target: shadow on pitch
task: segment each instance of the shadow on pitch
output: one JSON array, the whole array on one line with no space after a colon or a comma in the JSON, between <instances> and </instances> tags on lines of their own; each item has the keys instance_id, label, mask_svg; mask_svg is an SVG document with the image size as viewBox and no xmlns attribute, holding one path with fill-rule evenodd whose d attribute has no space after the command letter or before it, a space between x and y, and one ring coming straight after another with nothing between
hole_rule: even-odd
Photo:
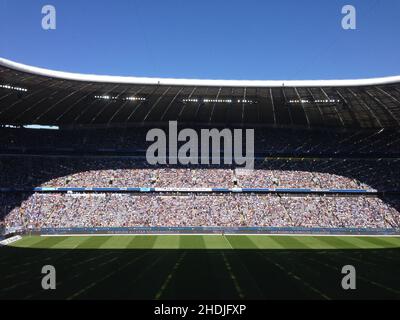
<instances>
[{"instance_id":1,"label":"shadow on pitch","mask_svg":"<svg viewBox=\"0 0 400 320\"><path fill-rule=\"evenodd\" d=\"M0 299L400 299L400 279L398 275L400 264L400 249L328 250L201 250L123 249L119 250L89 249L31 249L6 247L0 249ZM356 290L343 290L341 283L346 274L341 274L344 265L353 265L356 271ZM42 268L46 265L54 266L56 273L56 290L46 290L42 289L42 280L48 274L42 274Z\"/></svg>"}]
</instances>

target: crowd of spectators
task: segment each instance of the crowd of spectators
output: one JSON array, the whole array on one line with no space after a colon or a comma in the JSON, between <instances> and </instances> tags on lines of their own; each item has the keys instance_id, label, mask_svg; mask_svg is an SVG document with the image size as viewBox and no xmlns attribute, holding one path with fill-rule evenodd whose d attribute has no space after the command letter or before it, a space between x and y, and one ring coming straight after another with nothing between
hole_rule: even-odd
<instances>
[{"instance_id":1,"label":"crowd of spectators","mask_svg":"<svg viewBox=\"0 0 400 320\"><path fill-rule=\"evenodd\" d=\"M400 161L395 154L400 154L400 141L398 132L392 131L360 132L317 132L309 130L265 129L256 131L255 144L256 152L263 152L264 156L256 159L254 170L248 170L232 165L149 165L143 155L147 145L145 141L146 129L82 130L37 130L0 128L0 150L3 154L0 158L0 188L63 187L151 187L174 188L296 188L331 189L373 189L379 191L400 191ZM51 227L160 226L226 226L323 227L400 228L400 200L365 196L340 197L330 196L310 196L292 197L279 195L235 194L149 194L145 195L112 193L66 194L60 193L48 194L0 193L0 225L8 228ZM19 153L25 148L41 150L40 156ZM70 150L94 151L91 155L74 153ZM109 150L113 156L95 153L101 150ZM61 150L57 157L45 150ZM114 150L124 151L125 155L117 154Z\"/></svg>"},{"instance_id":2,"label":"crowd of spectators","mask_svg":"<svg viewBox=\"0 0 400 320\"><path fill-rule=\"evenodd\" d=\"M288 227L292 226L311 227L400 228L400 214L396 209L379 198L362 196L354 197L312 196L297 197L270 195L244 195L240 194L220 195L203 195L199 194L181 195L145 195L123 194L33 194L11 209L5 219L5 223L7 228L82 227L162 226L261 226ZM6 197L1 199L6 202Z\"/></svg>"},{"instance_id":3,"label":"crowd of spectators","mask_svg":"<svg viewBox=\"0 0 400 320\"><path fill-rule=\"evenodd\" d=\"M379 160L301 159L265 159L256 161L254 170L247 170L239 167L223 165L210 165L182 166L161 165L155 166L150 165L143 159L102 157L90 158L66 157L6 157L0 158L0 188L17 187L153 187L200 188L204 187L217 188L230 188L234 187L253 188L302 188L325 189L371 189L380 191L395 190L400 190L400 160L395 159L387 160Z\"/></svg>"},{"instance_id":4,"label":"crowd of spectators","mask_svg":"<svg viewBox=\"0 0 400 320\"><path fill-rule=\"evenodd\" d=\"M354 130L350 131L293 129L283 128L256 128L255 133L255 151L278 155L280 154L305 155L311 154L315 155L366 154L400 154L400 136L398 130L361 131ZM71 151L73 149L93 152L97 150L103 151L107 149L131 152L146 150L151 143L146 141L146 134L150 128L123 128L58 130L45 130L0 128L0 147L5 150L22 148Z\"/></svg>"}]
</instances>

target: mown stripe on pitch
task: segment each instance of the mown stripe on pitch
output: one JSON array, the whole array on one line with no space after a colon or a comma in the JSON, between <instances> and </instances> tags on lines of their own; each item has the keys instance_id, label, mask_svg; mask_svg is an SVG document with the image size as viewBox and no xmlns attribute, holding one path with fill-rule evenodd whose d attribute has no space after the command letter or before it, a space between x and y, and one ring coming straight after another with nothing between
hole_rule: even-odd
<instances>
[{"instance_id":1,"label":"mown stripe on pitch","mask_svg":"<svg viewBox=\"0 0 400 320\"><path fill-rule=\"evenodd\" d=\"M16 242L11 244L10 247L16 247L27 248L32 247L39 242L43 240L43 238L39 236L24 236L21 240L17 241Z\"/></svg>"},{"instance_id":2,"label":"mown stripe on pitch","mask_svg":"<svg viewBox=\"0 0 400 320\"><path fill-rule=\"evenodd\" d=\"M369 258L371 254L371 249L368 249L363 248L356 250L352 250L348 252L344 252L343 250L338 250L334 251L332 255L336 257L334 258L341 261L345 261L350 260L363 265L365 266L369 266L375 268L379 268L382 263L383 262L371 261ZM360 254L364 249L365 253L366 254Z\"/></svg>"},{"instance_id":3,"label":"mown stripe on pitch","mask_svg":"<svg viewBox=\"0 0 400 320\"><path fill-rule=\"evenodd\" d=\"M377 245L371 242L364 240L364 237L349 237L343 240L348 242L363 249L367 249L371 248L372 249L381 247L379 246L381 245Z\"/></svg>"},{"instance_id":4,"label":"mown stripe on pitch","mask_svg":"<svg viewBox=\"0 0 400 320\"><path fill-rule=\"evenodd\" d=\"M118 246L118 239L121 237L111 236L109 238L99 246L97 247L100 249L109 249L111 245L112 246L118 249L122 248L120 247L122 246Z\"/></svg>"},{"instance_id":5,"label":"mown stripe on pitch","mask_svg":"<svg viewBox=\"0 0 400 320\"><path fill-rule=\"evenodd\" d=\"M264 295L262 291L259 286L259 278L255 278L253 272L250 272L249 269L248 261L250 257L255 255L253 250L235 250L231 251L225 251L226 257L231 266L233 274L237 274L237 277L241 279L240 283L242 284L242 290L245 294L246 298L251 299L259 298L265 299ZM258 253L259 249L254 250ZM265 271L263 271L264 275L265 277Z\"/></svg>"},{"instance_id":6,"label":"mown stripe on pitch","mask_svg":"<svg viewBox=\"0 0 400 320\"><path fill-rule=\"evenodd\" d=\"M263 236L256 235L258 236L246 236L251 240L257 249L284 249L284 247L273 239L272 238L272 237L267 235Z\"/></svg>"},{"instance_id":7,"label":"mown stripe on pitch","mask_svg":"<svg viewBox=\"0 0 400 320\"><path fill-rule=\"evenodd\" d=\"M112 236L108 241L101 246L102 249L125 249L126 247L132 239L133 236Z\"/></svg>"},{"instance_id":8,"label":"mown stripe on pitch","mask_svg":"<svg viewBox=\"0 0 400 320\"><path fill-rule=\"evenodd\" d=\"M158 236L154 236L155 238L155 242L153 246L153 249L178 249L179 247L179 235L160 235Z\"/></svg>"},{"instance_id":9,"label":"mown stripe on pitch","mask_svg":"<svg viewBox=\"0 0 400 320\"><path fill-rule=\"evenodd\" d=\"M178 259L172 269L170 273L168 274L159 290L156 295L155 294L154 300L158 300L160 299L174 276L182 263L183 260L186 254L185 250Z\"/></svg>"},{"instance_id":10,"label":"mown stripe on pitch","mask_svg":"<svg viewBox=\"0 0 400 320\"><path fill-rule=\"evenodd\" d=\"M291 279L300 283L301 286L308 291L312 292L314 296L315 295L316 295L320 298L327 299L325 300L330 300L331 298L307 281L303 278L302 279L302 274L295 273L292 268L289 269L288 265L290 266L291 265L286 262L288 261L284 261L286 265L286 266L282 265L284 264L278 263L276 257L279 257L275 255L275 259L269 257L271 256L265 253L267 252L260 253L259 251L259 255L266 260L272 264L277 268L285 275Z\"/></svg>"},{"instance_id":11,"label":"mown stripe on pitch","mask_svg":"<svg viewBox=\"0 0 400 320\"><path fill-rule=\"evenodd\" d=\"M188 236L179 236L179 248L184 249L203 249L206 247L203 236L199 235L193 235Z\"/></svg>"},{"instance_id":12,"label":"mown stripe on pitch","mask_svg":"<svg viewBox=\"0 0 400 320\"><path fill-rule=\"evenodd\" d=\"M68 239L68 237L67 236L63 237L45 237L40 241L31 246L33 248L56 248L57 244L58 244Z\"/></svg>"},{"instance_id":13,"label":"mown stripe on pitch","mask_svg":"<svg viewBox=\"0 0 400 320\"><path fill-rule=\"evenodd\" d=\"M396 247L400 247L400 237L386 237L381 240L383 240L395 245Z\"/></svg>"},{"instance_id":14,"label":"mown stripe on pitch","mask_svg":"<svg viewBox=\"0 0 400 320\"><path fill-rule=\"evenodd\" d=\"M244 299L245 297L245 296L241 287L238 280L233 271L230 263L226 256L226 255L222 250L221 254L226 268L235 288L237 294L240 299Z\"/></svg>"},{"instance_id":15,"label":"mown stripe on pitch","mask_svg":"<svg viewBox=\"0 0 400 320\"><path fill-rule=\"evenodd\" d=\"M292 236L271 236L271 238L281 245L283 248L288 249L308 249L309 247Z\"/></svg>"},{"instance_id":16,"label":"mown stripe on pitch","mask_svg":"<svg viewBox=\"0 0 400 320\"><path fill-rule=\"evenodd\" d=\"M126 248L143 249L152 249L156 240L157 236L149 235L150 236L145 235L142 235L138 236L134 236L131 240L126 247Z\"/></svg>"},{"instance_id":17,"label":"mown stripe on pitch","mask_svg":"<svg viewBox=\"0 0 400 320\"><path fill-rule=\"evenodd\" d=\"M332 299L330 290L332 290L332 284L329 278L322 267L308 262L304 261L307 256L309 256L311 251L307 251L305 252L294 254L276 255L275 260L281 261L283 265L287 267L290 272L296 273L298 277L302 279L302 281L306 286L310 288L315 292L319 293L324 299Z\"/></svg>"},{"instance_id":18,"label":"mown stripe on pitch","mask_svg":"<svg viewBox=\"0 0 400 320\"><path fill-rule=\"evenodd\" d=\"M84 239L85 238L79 237L69 237L63 241L59 243L55 246L58 249L73 249L79 245Z\"/></svg>"},{"instance_id":19,"label":"mown stripe on pitch","mask_svg":"<svg viewBox=\"0 0 400 320\"><path fill-rule=\"evenodd\" d=\"M241 235L227 235L225 237L233 249L258 249L258 248L247 236Z\"/></svg>"},{"instance_id":20,"label":"mown stripe on pitch","mask_svg":"<svg viewBox=\"0 0 400 320\"><path fill-rule=\"evenodd\" d=\"M96 237L81 238L84 240L75 248L91 249L95 249L99 248L112 237L110 236L94 236Z\"/></svg>"},{"instance_id":21,"label":"mown stripe on pitch","mask_svg":"<svg viewBox=\"0 0 400 320\"><path fill-rule=\"evenodd\" d=\"M380 264L384 263L389 264L392 266L397 266L400 262L400 248L395 247L397 248L381 248L368 251L370 252L370 253L367 258L372 258L373 261Z\"/></svg>"},{"instance_id":22,"label":"mown stripe on pitch","mask_svg":"<svg viewBox=\"0 0 400 320\"><path fill-rule=\"evenodd\" d=\"M117 261L118 265L109 273L106 274L106 275L91 282L83 288L66 298L69 300L75 299L79 296L94 288L94 287L108 279L114 276L120 272L124 269L133 264L148 254L148 252L145 252L145 253L132 259L129 259L126 264L121 264L121 261L113 259L117 257L115 257L111 259L104 263L103 262L103 266L109 263L114 263L112 262Z\"/></svg>"},{"instance_id":23,"label":"mown stripe on pitch","mask_svg":"<svg viewBox=\"0 0 400 320\"><path fill-rule=\"evenodd\" d=\"M320 242L323 242L331 246L335 249L349 249L360 248L360 247L352 242L347 241L351 238L338 237L336 236L322 236L318 238Z\"/></svg>"},{"instance_id":24,"label":"mown stripe on pitch","mask_svg":"<svg viewBox=\"0 0 400 320\"><path fill-rule=\"evenodd\" d=\"M168 275L178 259L186 251L180 250L164 250L145 250L150 253L150 254L142 264L132 271L134 271L126 278L128 279L132 278L132 282L128 280L127 281L125 292L128 292L129 299L153 299L159 291ZM176 298L175 284L172 289L172 296ZM178 276L184 271L179 270ZM124 292L122 292L120 296L124 297ZM179 280L174 280L173 283L177 281L179 282ZM169 297L163 297L167 299Z\"/></svg>"},{"instance_id":25,"label":"mown stripe on pitch","mask_svg":"<svg viewBox=\"0 0 400 320\"><path fill-rule=\"evenodd\" d=\"M305 243L309 248L316 249L336 249L336 246L328 243L329 242L320 241L322 240L320 239L325 237L317 236L312 236L308 237L297 237L297 239L301 242Z\"/></svg>"},{"instance_id":26,"label":"mown stripe on pitch","mask_svg":"<svg viewBox=\"0 0 400 320\"><path fill-rule=\"evenodd\" d=\"M179 238L179 248L184 249L204 249L205 247L205 243L203 239L203 236L197 235L181 235Z\"/></svg>"},{"instance_id":27,"label":"mown stripe on pitch","mask_svg":"<svg viewBox=\"0 0 400 320\"><path fill-rule=\"evenodd\" d=\"M396 245L388 241L385 240L387 239L372 237L357 237L357 239L367 242L379 247L383 248L392 247L396 247ZM399 244L397 246L400 246L400 242Z\"/></svg>"},{"instance_id":28,"label":"mown stripe on pitch","mask_svg":"<svg viewBox=\"0 0 400 320\"><path fill-rule=\"evenodd\" d=\"M231 249L231 247L230 245L222 235L205 235L203 236L204 244L206 249Z\"/></svg>"}]
</instances>

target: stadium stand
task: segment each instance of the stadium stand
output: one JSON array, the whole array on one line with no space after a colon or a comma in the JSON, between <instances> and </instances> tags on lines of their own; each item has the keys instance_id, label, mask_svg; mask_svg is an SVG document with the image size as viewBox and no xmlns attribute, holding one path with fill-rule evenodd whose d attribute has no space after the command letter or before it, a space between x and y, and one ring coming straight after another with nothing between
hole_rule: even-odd
<instances>
[{"instance_id":1,"label":"stadium stand","mask_svg":"<svg viewBox=\"0 0 400 320\"><path fill-rule=\"evenodd\" d=\"M35 194L25 200L19 208L13 208L5 220L7 227L43 228L78 227L164 226L174 226L178 227L189 226L264 226L287 227L292 226L334 228L342 227L347 228L400 228L400 218L397 211L380 199L368 197L331 197L311 196L295 197L268 195L177 195L142 195L108 194L95 193L88 196L64 194Z\"/></svg>"},{"instance_id":2,"label":"stadium stand","mask_svg":"<svg viewBox=\"0 0 400 320\"><path fill-rule=\"evenodd\" d=\"M395 159L380 160L330 159L265 159L256 161L254 170L244 170L239 167L224 165L193 165L189 166L175 165L150 165L143 159L99 157L94 158L58 157L9 156L0 158L0 188L6 188L12 186L17 188L30 187L69 187L73 188L86 187L164 187L187 188L193 187L216 188L300 188L323 189L352 189L386 191L396 191L400 189L400 181L399 160Z\"/></svg>"},{"instance_id":3,"label":"stadium stand","mask_svg":"<svg viewBox=\"0 0 400 320\"><path fill-rule=\"evenodd\" d=\"M29 229L36 228L168 226L173 227L203 226L238 227L254 226L328 228L400 228L400 79L387 78L366 80L274 82L220 82L159 79L147 82L139 78L120 78L77 75L35 68L0 59L0 227ZM178 121L179 125L197 130L204 127L231 128L255 128L255 169L247 170L235 165L151 165L146 162L146 134L149 128L167 126L171 120ZM53 130L46 130L39 126L53 126Z\"/></svg>"},{"instance_id":4,"label":"stadium stand","mask_svg":"<svg viewBox=\"0 0 400 320\"><path fill-rule=\"evenodd\" d=\"M255 151L257 155L264 156L341 157L366 157L400 157L400 140L399 131L394 129L364 130L325 130L317 129L313 130L307 129L257 128L255 132ZM147 128L135 128L119 129L115 128L101 129L81 129L77 128L73 130L38 130L21 128L10 128L1 126L0 151L18 153L52 154L125 155L142 155L150 144L146 139Z\"/></svg>"}]
</instances>

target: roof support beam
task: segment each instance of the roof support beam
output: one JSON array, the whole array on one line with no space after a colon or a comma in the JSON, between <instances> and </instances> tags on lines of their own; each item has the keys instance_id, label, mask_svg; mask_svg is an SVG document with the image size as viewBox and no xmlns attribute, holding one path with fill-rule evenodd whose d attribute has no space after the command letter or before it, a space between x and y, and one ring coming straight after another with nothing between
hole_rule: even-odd
<instances>
[{"instance_id":1,"label":"roof support beam","mask_svg":"<svg viewBox=\"0 0 400 320\"><path fill-rule=\"evenodd\" d=\"M356 116L347 99L340 93L338 89L334 89L335 93L338 95L349 112L351 117L352 117L353 122L357 122L360 127L361 127L361 123L360 122Z\"/></svg>"},{"instance_id":2,"label":"roof support beam","mask_svg":"<svg viewBox=\"0 0 400 320\"><path fill-rule=\"evenodd\" d=\"M179 119L183 113L186 106L186 103L184 103L183 106L180 111L178 115L177 119ZM188 99L191 99L192 98L194 93L197 88L198 87L194 87L189 96L188 95Z\"/></svg>"},{"instance_id":3,"label":"roof support beam","mask_svg":"<svg viewBox=\"0 0 400 320\"><path fill-rule=\"evenodd\" d=\"M242 112L241 117L241 123L243 127L244 121L244 116L245 108L245 104L244 100L245 101L247 97L247 88L245 87L243 91L242 105L241 108Z\"/></svg>"},{"instance_id":4,"label":"roof support beam","mask_svg":"<svg viewBox=\"0 0 400 320\"><path fill-rule=\"evenodd\" d=\"M287 107L290 120L291 125L294 125L293 119L291 111L291 107L287 100L284 88L283 86L281 89L283 97L284 97L284 105Z\"/></svg>"},{"instance_id":5,"label":"roof support beam","mask_svg":"<svg viewBox=\"0 0 400 320\"><path fill-rule=\"evenodd\" d=\"M94 98L93 97L93 102L91 103L74 118L73 122L74 126L79 120L91 107L92 106L97 102L99 101ZM114 91L119 85L115 85L117 86L114 86L109 90L104 94L107 95ZM110 102L107 103L111 103L111 100Z\"/></svg>"},{"instance_id":6,"label":"roof support beam","mask_svg":"<svg viewBox=\"0 0 400 320\"><path fill-rule=\"evenodd\" d=\"M108 104L107 104L97 112L95 116L91 119L90 124L94 123L95 121L108 106L113 105L110 103ZM123 92L117 95L117 97L120 97L122 94L122 96L126 94L127 91L128 93L129 87L127 87Z\"/></svg>"},{"instance_id":7,"label":"roof support beam","mask_svg":"<svg viewBox=\"0 0 400 320\"><path fill-rule=\"evenodd\" d=\"M400 125L400 119L396 117L391 110L387 108L387 106L383 103L376 97L372 95L372 94L367 91L369 90L365 90L365 93L378 104L385 110L386 110L387 114L399 125Z\"/></svg>"},{"instance_id":8,"label":"roof support beam","mask_svg":"<svg viewBox=\"0 0 400 320\"><path fill-rule=\"evenodd\" d=\"M124 102L113 114L110 118L107 123L108 126L119 113L123 108L123 107L131 101L128 100ZM134 93L134 96L136 96L145 88L144 86L142 87Z\"/></svg>"},{"instance_id":9,"label":"roof support beam","mask_svg":"<svg viewBox=\"0 0 400 320\"><path fill-rule=\"evenodd\" d=\"M307 126L310 127L310 123L308 115L304 106L304 103L302 102L302 98L301 98L299 93L296 87L294 87L294 89L299 100L303 109L303 111L305 115L307 123Z\"/></svg>"},{"instance_id":10,"label":"roof support beam","mask_svg":"<svg viewBox=\"0 0 400 320\"><path fill-rule=\"evenodd\" d=\"M347 88L347 89L360 104L366 109L375 120L381 128L383 127L381 122L374 112L371 109L363 100L359 98L357 94L352 90L349 88Z\"/></svg>"},{"instance_id":11,"label":"roof support beam","mask_svg":"<svg viewBox=\"0 0 400 320\"><path fill-rule=\"evenodd\" d=\"M147 120L148 117L152 111L158 104L162 99L168 92L171 88L172 87L168 87L156 101L149 110L145 116L143 120L143 122Z\"/></svg>"},{"instance_id":12,"label":"roof support beam","mask_svg":"<svg viewBox=\"0 0 400 320\"><path fill-rule=\"evenodd\" d=\"M28 108L24 110L23 111L23 112L15 116L12 121L16 121L32 110L43 102L57 95L60 91L64 90L66 89L58 89L54 91L53 91L51 95L47 96L44 97L37 102L32 105Z\"/></svg>"},{"instance_id":13,"label":"roof support beam","mask_svg":"<svg viewBox=\"0 0 400 320\"><path fill-rule=\"evenodd\" d=\"M41 93L44 92L50 88L52 88L60 83L55 83L51 84L51 80L46 81L50 84L48 87L44 87L41 89L36 91L32 91L26 95L21 99L18 100L14 102L4 110L0 111L0 115L4 112L6 112L12 108L20 103L25 101L32 97ZM1 103L1 98L0 101Z\"/></svg>"},{"instance_id":14,"label":"roof support beam","mask_svg":"<svg viewBox=\"0 0 400 320\"><path fill-rule=\"evenodd\" d=\"M315 102L316 100L314 95L310 89L309 88L305 88L306 90L310 95L315 103L315 105L316 105L321 117L323 123L325 123L325 117L323 112L322 111L319 103Z\"/></svg>"},{"instance_id":15,"label":"roof support beam","mask_svg":"<svg viewBox=\"0 0 400 320\"><path fill-rule=\"evenodd\" d=\"M125 121L125 124L127 124L138 109L144 102L145 101L140 101L140 102L131 112ZM147 98L150 99L150 97L154 95L154 93L158 90L159 86L156 86L154 90L149 94Z\"/></svg>"},{"instance_id":16,"label":"roof support beam","mask_svg":"<svg viewBox=\"0 0 400 320\"><path fill-rule=\"evenodd\" d=\"M209 123L211 123L211 122L214 112L215 107L217 102L216 102L219 98L221 90L221 88L219 88L215 99L216 100L213 104L209 119Z\"/></svg>"},{"instance_id":17,"label":"roof support beam","mask_svg":"<svg viewBox=\"0 0 400 320\"><path fill-rule=\"evenodd\" d=\"M35 123L41 119L41 117L42 117L49 112L55 107L67 99L74 95L82 89L86 89L91 84L87 84L78 90L76 90L62 98L55 103L53 104L43 112L36 117L33 122L34 123Z\"/></svg>"},{"instance_id":18,"label":"roof support beam","mask_svg":"<svg viewBox=\"0 0 400 320\"><path fill-rule=\"evenodd\" d=\"M196 120L200 111L200 109L204 102L200 99L199 100L195 116L195 118ZM208 92L209 88L206 88L206 92L204 96L206 96ZM182 111L179 116L182 114L183 110Z\"/></svg>"},{"instance_id":19,"label":"roof support beam","mask_svg":"<svg viewBox=\"0 0 400 320\"><path fill-rule=\"evenodd\" d=\"M389 93L384 90L384 89L377 87L375 88L382 93L390 98L400 106L400 100L395 97ZM395 89L394 89L394 90L398 91Z\"/></svg>"},{"instance_id":20,"label":"roof support beam","mask_svg":"<svg viewBox=\"0 0 400 320\"><path fill-rule=\"evenodd\" d=\"M337 114L341 124L344 128L345 125L344 122L339 112L336 107L336 105L333 106L333 107L336 113ZM328 94L327 94L323 88L320 88L320 89L327 99L329 100L331 99Z\"/></svg>"},{"instance_id":21,"label":"roof support beam","mask_svg":"<svg viewBox=\"0 0 400 320\"><path fill-rule=\"evenodd\" d=\"M98 90L92 90L80 98L72 104L57 117L55 121L58 122L59 122L62 117L63 117L71 110L82 101L92 95L94 96L97 91Z\"/></svg>"},{"instance_id":22,"label":"roof support beam","mask_svg":"<svg viewBox=\"0 0 400 320\"><path fill-rule=\"evenodd\" d=\"M270 99L271 101L273 114L274 124L275 125L277 124L276 113L275 109L275 105L272 92L272 88L269 88Z\"/></svg>"}]
</instances>

